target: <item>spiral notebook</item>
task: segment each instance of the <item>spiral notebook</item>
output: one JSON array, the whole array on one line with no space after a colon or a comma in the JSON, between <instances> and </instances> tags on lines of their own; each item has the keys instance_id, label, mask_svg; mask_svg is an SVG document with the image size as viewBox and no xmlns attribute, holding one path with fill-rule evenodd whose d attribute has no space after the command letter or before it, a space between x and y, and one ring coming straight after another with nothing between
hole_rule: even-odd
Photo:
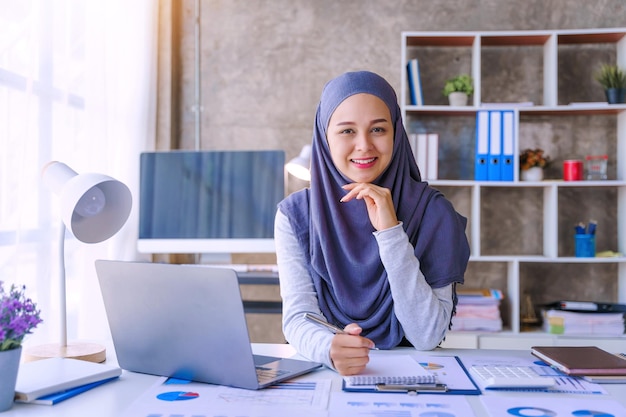
<instances>
[{"instance_id":1,"label":"spiral notebook","mask_svg":"<svg viewBox=\"0 0 626 417\"><path fill-rule=\"evenodd\" d=\"M364 371L357 375L344 377L344 390L356 389L357 390L363 389L380 384L397 385L434 384L438 381L435 375L427 370L422 366L410 355L382 355L375 352L370 352L370 361Z\"/></svg>"},{"instance_id":2,"label":"spiral notebook","mask_svg":"<svg viewBox=\"0 0 626 417\"><path fill-rule=\"evenodd\" d=\"M481 391L470 377L464 365L457 356L446 356L421 354L390 354L386 352L370 351L370 360L365 371L358 375L344 377L342 389L349 392L389 392L470 395L480 395Z\"/></svg>"}]
</instances>

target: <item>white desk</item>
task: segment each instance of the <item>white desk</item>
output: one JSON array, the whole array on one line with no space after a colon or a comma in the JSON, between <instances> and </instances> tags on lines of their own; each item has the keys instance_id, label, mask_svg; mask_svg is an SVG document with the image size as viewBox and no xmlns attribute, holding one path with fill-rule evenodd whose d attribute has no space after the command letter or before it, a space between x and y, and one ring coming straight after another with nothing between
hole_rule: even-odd
<instances>
[{"instance_id":1,"label":"white desk","mask_svg":"<svg viewBox=\"0 0 626 417\"><path fill-rule=\"evenodd\" d=\"M128 406L155 383L157 377L124 371L118 380L93 389L53 406L21 404L16 403L11 410L4 413L0 413L2 417L12 417L33 416L44 417L48 416L69 417L115 417L121 415ZM430 352L420 352L426 355L450 355L467 356L474 355L482 357L505 355L520 357L527 357L531 355L528 351L513 350L501 351L495 350L438 349ZM253 351L258 354L285 357L293 356L294 352L291 346L284 344L253 344ZM341 391L341 378L334 372L327 369L321 369L300 378L309 380L332 379L332 392ZM608 384L603 386L609 392L608 398L615 400L626 406L626 384ZM488 416L478 396L466 396L477 417ZM553 395L549 394L536 394L540 395L549 395L559 401L565 401L569 398L589 398L588 396L564 394ZM107 363L116 363L114 352L112 348L108 349ZM526 396L526 393L508 393L496 395ZM392 354L403 351L403 349L388 352Z\"/></svg>"}]
</instances>

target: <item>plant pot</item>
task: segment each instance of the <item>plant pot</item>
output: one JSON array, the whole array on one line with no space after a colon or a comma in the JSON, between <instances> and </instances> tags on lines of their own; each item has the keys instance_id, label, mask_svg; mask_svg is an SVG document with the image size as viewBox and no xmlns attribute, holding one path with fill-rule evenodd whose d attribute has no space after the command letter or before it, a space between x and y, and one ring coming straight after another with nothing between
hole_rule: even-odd
<instances>
[{"instance_id":1,"label":"plant pot","mask_svg":"<svg viewBox=\"0 0 626 417\"><path fill-rule=\"evenodd\" d=\"M624 103L625 101L626 89L624 88L610 88L605 90L605 94L607 99L608 104L615 104Z\"/></svg>"},{"instance_id":2,"label":"plant pot","mask_svg":"<svg viewBox=\"0 0 626 417\"><path fill-rule=\"evenodd\" d=\"M453 92L448 95L449 103L452 106L466 106L468 101L468 96L466 93L458 92Z\"/></svg>"},{"instance_id":3,"label":"plant pot","mask_svg":"<svg viewBox=\"0 0 626 417\"><path fill-rule=\"evenodd\" d=\"M531 167L531 168L524 170L521 171L521 180L524 181L542 181L544 176L543 168L539 167Z\"/></svg>"},{"instance_id":4,"label":"plant pot","mask_svg":"<svg viewBox=\"0 0 626 417\"><path fill-rule=\"evenodd\" d=\"M21 345L20 347L13 349L4 351L0 351L0 413L9 410L12 406L14 402L16 381L18 372L22 349Z\"/></svg>"}]
</instances>

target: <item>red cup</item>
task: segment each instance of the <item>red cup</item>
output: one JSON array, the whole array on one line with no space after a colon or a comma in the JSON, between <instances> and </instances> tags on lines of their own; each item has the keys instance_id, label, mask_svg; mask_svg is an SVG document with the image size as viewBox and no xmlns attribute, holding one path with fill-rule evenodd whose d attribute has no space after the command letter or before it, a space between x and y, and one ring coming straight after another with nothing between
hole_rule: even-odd
<instances>
[{"instance_id":1,"label":"red cup","mask_svg":"<svg viewBox=\"0 0 626 417\"><path fill-rule=\"evenodd\" d=\"M580 160L565 160L563 163L563 179L566 181L579 181L583 179L583 162Z\"/></svg>"}]
</instances>

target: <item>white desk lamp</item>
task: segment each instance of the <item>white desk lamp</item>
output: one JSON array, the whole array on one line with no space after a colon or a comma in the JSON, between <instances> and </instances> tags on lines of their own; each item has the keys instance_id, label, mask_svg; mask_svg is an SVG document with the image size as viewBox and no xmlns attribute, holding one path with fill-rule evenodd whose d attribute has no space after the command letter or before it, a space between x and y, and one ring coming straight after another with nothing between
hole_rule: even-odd
<instances>
[{"instance_id":1,"label":"white desk lamp","mask_svg":"<svg viewBox=\"0 0 626 417\"><path fill-rule=\"evenodd\" d=\"M42 169L42 179L44 184L59 197L62 218L59 245L59 285L60 294L59 307L61 326L60 344L48 344L34 347L25 351L29 359L39 359L51 357L63 357L80 359L95 362L103 362L106 358L106 348L98 344L88 343L67 343L67 334L64 247L66 226L78 240L85 243L98 243L106 240L118 232L125 223L130 213L132 202L131 192L126 185L106 175L95 173L78 174L62 162L52 161Z\"/></svg>"},{"instance_id":2,"label":"white desk lamp","mask_svg":"<svg viewBox=\"0 0 626 417\"><path fill-rule=\"evenodd\" d=\"M310 169L311 149L312 151L311 145L305 145L302 149L299 155L288 162L285 167L289 173L302 180L306 181L310 181Z\"/></svg>"}]
</instances>

